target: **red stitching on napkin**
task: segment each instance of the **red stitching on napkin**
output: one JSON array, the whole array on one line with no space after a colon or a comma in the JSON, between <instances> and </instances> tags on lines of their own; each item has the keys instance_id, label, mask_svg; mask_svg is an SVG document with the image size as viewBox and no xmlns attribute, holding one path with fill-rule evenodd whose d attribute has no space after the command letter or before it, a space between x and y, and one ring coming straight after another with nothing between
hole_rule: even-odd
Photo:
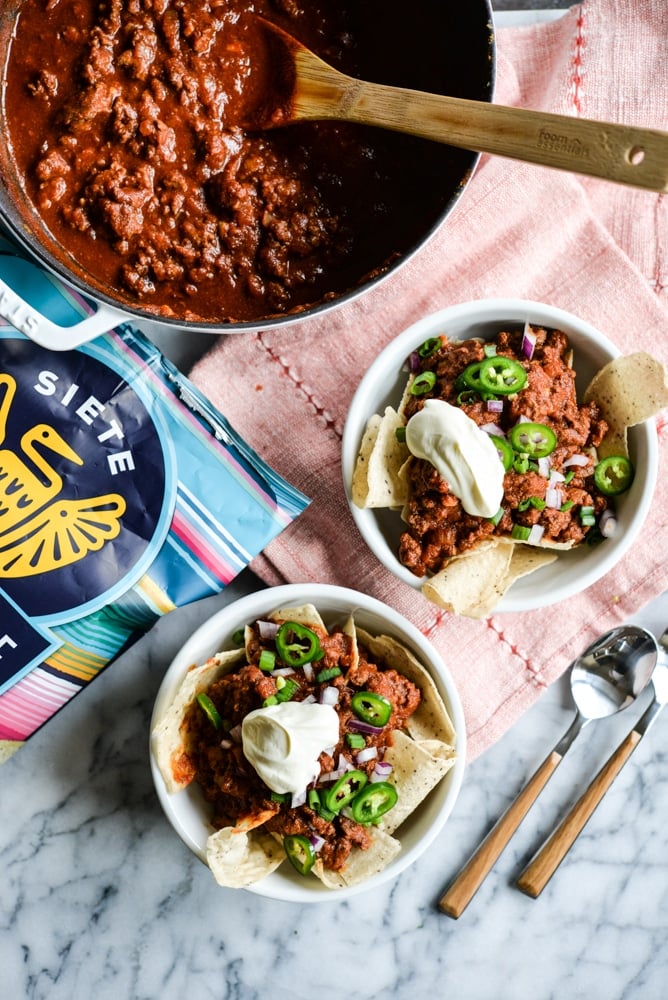
<instances>
[{"instance_id":1,"label":"red stitching on napkin","mask_svg":"<svg viewBox=\"0 0 668 1000\"><path fill-rule=\"evenodd\" d=\"M264 339L262 333L257 333L256 338L258 342L272 361L280 366L283 372L305 399L313 407L315 414L323 420L326 428L332 431L339 441L342 437L342 433L334 417L317 402L311 391L294 371L292 367L281 358Z\"/></svg>"},{"instance_id":2,"label":"red stitching on napkin","mask_svg":"<svg viewBox=\"0 0 668 1000\"><path fill-rule=\"evenodd\" d=\"M581 97L583 77L583 52L586 45L584 34L584 3L581 8L576 22L577 30L575 42L575 52L572 61L571 88L573 104L579 116L582 112L581 101Z\"/></svg>"}]
</instances>

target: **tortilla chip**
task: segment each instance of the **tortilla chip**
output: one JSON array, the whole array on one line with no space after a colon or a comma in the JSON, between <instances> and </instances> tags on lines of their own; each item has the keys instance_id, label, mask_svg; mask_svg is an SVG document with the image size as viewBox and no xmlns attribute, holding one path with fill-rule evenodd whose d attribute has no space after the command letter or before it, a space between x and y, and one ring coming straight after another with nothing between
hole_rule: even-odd
<instances>
[{"instance_id":1,"label":"tortilla chip","mask_svg":"<svg viewBox=\"0 0 668 1000\"><path fill-rule=\"evenodd\" d=\"M399 441L396 435L397 428L404 426L404 421L394 409L388 406L380 419L371 418L358 457L353 477L353 502L358 506L368 508L402 507L408 498L408 484L406 478L398 473L410 455L405 442Z\"/></svg>"},{"instance_id":2,"label":"tortilla chip","mask_svg":"<svg viewBox=\"0 0 668 1000\"><path fill-rule=\"evenodd\" d=\"M259 830L248 831L234 827L224 827L211 835L207 841L206 857L207 863L219 885L231 888L245 888L257 882L276 869L285 859L285 852L272 835Z\"/></svg>"},{"instance_id":3,"label":"tortilla chip","mask_svg":"<svg viewBox=\"0 0 668 1000\"><path fill-rule=\"evenodd\" d=\"M369 492L368 475L368 467L369 459L376 441L381 418L379 414L374 414L369 420L362 440L353 474L351 493L353 503L360 508L366 507Z\"/></svg>"},{"instance_id":4,"label":"tortilla chip","mask_svg":"<svg viewBox=\"0 0 668 1000\"><path fill-rule=\"evenodd\" d=\"M325 868L321 860L317 859L312 870L328 888L339 888L355 885L367 880L385 869L401 850L400 842L381 829L377 828L373 830L373 840L371 845L367 850L353 849L348 857L344 870L337 872Z\"/></svg>"},{"instance_id":5,"label":"tortilla chip","mask_svg":"<svg viewBox=\"0 0 668 1000\"><path fill-rule=\"evenodd\" d=\"M628 456L627 429L654 416L668 404L668 367L644 351L611 360L592 379L584 394L585 404L594 400L599 403L604 418L609 426L609 430L598 449L599 458L617 454Z\"/></svg>"},{"instance_id":6,"label":"tortilla chip","mask_svg":"<svg viewBox=\"0 0 668 1000\"><path fill-rule=\"evenodd\" d=\"M506 580L504 581L506 590L518 579L531 573L557 560L558 556L557 552L549 550L561 547L566 548L571 546L564 543L562 547L557 543L547 547L534 546L519 542L514 548L509 566Z\"/></svg>"},{"instance_id":7,"label":"tortilla chip","mask_svg":"<svg viewBox=\"0 0 668 1000\"><path fill-rule=\"evenodd\" d=\"M308 626L314 626L326 631L326 626L315 606L311 604L306 604L301 606L295 607L282 608L275 611L268 615L268 619L275 622L282 622L289 621Z\"/></svg>"},{"instance_id":8,"label":"tortilla chip","mask_svg":"<svg viewBox=\"0 0 668 1000\"><path fill-rule=\"evenodd\" d=\"M361 641L375 657L384 660L387 665L402 674L420 688L422 695L420 704L407 723L407 731L414 740L421 741L436 739L453 751L456 738L456 733L446 707L436 685L431 676L419 660L402 644L393 638L385 635L375 637L358 627L358 635Z\"/></svg>"},{"instance_id":9,"label":"tortilla chip","mask_svg":"<svg viewBox=\"0 0 668 1000\"><path fill-rule=\"evenodd\" d=\"M515 542L507 538L499 537L453 558L436 574L424 582L421 589L426 598L451 613L473 618L484 618L493 610L505 592L504 582L509 571Z\"/></svg>"},{"instance_id":10,"label":"tortilla chip","mask_svg":"<svg viewBox=\"0 0 668 1000\"><path fill-rule=\"evenodd\" d=\"M392 764L393 770L388 780L398 788L399 795L396 805L387 813L380 825L380 829L391 835L414 811L456 762L457 756L453 748L437 740L417 742L401 731L395 731L393 735L394 745L386 750L384 760Z\"/></svg>"},{"instance_id":11,"label":"tortilla chip","mask_svg":"<svg viewBox=\"0 0 668 1000\"><path fill-rule=\"evenodd\" d=\"M194 778L194 774L181 729L188 708L199 693L206 690L221 676L231 671L238 662L245 657L244 648L218 653L205 662L202 666L192 666L188 671L168 709L152 730L151 739L153 753L167 790L170 794L187 787Z\"/></svg>"}]
</instances>

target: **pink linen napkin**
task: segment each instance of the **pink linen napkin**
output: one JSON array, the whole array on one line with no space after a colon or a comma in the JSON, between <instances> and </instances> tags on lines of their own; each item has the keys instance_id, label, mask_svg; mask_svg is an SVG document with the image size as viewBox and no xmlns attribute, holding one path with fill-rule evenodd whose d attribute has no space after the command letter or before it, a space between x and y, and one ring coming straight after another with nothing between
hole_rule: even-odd
<instances>
[{"instance_id":1,"label":"pink linen napkin","mask_svg":"<svg viewBox=\"0 0 668 1000\"><path fill-rule=\"evenodd\" d=\"M415 319L457 302L498 296L535 299L575 312L605 333L624 352L644 349L666 361L668 204L666 197L499 158L484 157L455 211L423 250L395 274L353 303L289 328L221 338L192 371L192 378L269 463L313 499L311 507L251 564L266 583L318 581L353 587L384 600L413 621L441 652L460 690L466 717L471 759L500 737L594 636L621 622L668 587L668 496L659 492L642 536L616 570L580 595L553 608L518 614L494 614L484 621L457 618L442 611L384 569L364 546L348 510L340 470L341 436L350 399L362 375L380 350ZM668 129L667 13L664 0L588 0L549 24L499 30L496 101L631 124ZM662 467L667 461L668 437L664 412L657 421Z\"/></svg>"}]
</instances>

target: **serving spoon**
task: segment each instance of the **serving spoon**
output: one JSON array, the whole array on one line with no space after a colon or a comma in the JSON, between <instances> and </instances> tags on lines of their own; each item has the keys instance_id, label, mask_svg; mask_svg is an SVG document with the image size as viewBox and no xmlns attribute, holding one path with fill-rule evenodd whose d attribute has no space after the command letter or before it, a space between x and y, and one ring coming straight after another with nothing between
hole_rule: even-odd
<instances>
[{"instance_id":1,"label":"serving spoon","mask_svg":"<svg viewBox=\"0 0 668 1000\"><path fill-rule=\"evenodd\" d=\"M517 886L530 897L537 898L554 874L626 762L668 702L668 631L658 640L663 648L662 657L652 674L652 684L654 695L648 707L553 833L545 843L535 854L517 880Z\"/></svg>"},{"instance_id":2,"label":"serving spoon","mask_svg":"<svg viewBox=\"0 0 668 1000\"><path fill-rule=\"evenodd\" d=\"M621 125L434 94L358 80L333 68L301 43L270 22L260 19L268 35L274 78L251 112L246 127L265 130L302 121L330 119L351 121L407 133L478 152L484 152L605 179L654 191L668 191L668 132Z\"/></svg>"},{"instance_id":3,"label":"serving spoon","mask_svg":"<svg viewBox=\"0 0 668 1000\"><path fill-rule=\"evenodd\" d=\"M640 626L622 625L611 630L597 639L570 665L570 687L576 710L573 720L564 735L487 836L439 901L440 910L457 919L464 911L532 805L583 728L592 721L610 716L632 704L650 680L658 657L658 645L654 636Z\"/></svg>"}]
</instances>

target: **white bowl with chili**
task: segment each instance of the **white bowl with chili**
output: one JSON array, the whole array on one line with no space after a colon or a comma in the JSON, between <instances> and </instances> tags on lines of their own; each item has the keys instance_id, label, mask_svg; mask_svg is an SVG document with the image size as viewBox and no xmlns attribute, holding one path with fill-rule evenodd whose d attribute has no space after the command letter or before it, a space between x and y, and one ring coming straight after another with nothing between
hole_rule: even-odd
<instances>
[{"instance_id":1,"label":"white bowl with chili","mask_svg":"<svg viewBox=\"0 0 668 1000\"><path fill-rule=\"evenodd\" d=\"M452 811L462 783L466 752L466 734L462 707L453 679L434 648L415 626L381 601L350 589L323 584L296 584L265 589L237 600L216 613L194 633L172 661L158 690L152 717L151 768L156 790L165 815L185 845L201 860L207 864L207 842L214 831L211 808L196 780L176 792L169 790L156 757L155 729L172 705L185 676L194 664L203 664L221 650L233 650L240 643L239 631L250 625L267 625L267 618L278 609L314 605L331 635L339 633L352 614L359 635L387 636L409 651L432 681L451 723L453 751L445 773L391 835L400 842L400 850L381 871L373 872L355 884L331 888L311 872L305 876L286 860L276 869L245 888L260 895L293 902L337 902L393 879L424 854L443 828ZM344 667L343 673L326 683L333 686L325 693L323 683L315 694L317 703L337 705L329 696L338 684L340 706L349 704L355 684ZM303 667L296 667L292 677L304 690L293 697L314 703L313 693L305 700ZM325 802L333 785L322 772L316 783ZM357 746L342 720L340 747ZM222 733L221 743L232 753L234 734ZM357 733L377 730L360 723L351 730ZM314 827L316 852L323 847ZM275 710L275 698L269 697L266 704ZM285 674L279 652L280 675ZM263 707L263 700L257 700L257 708ZM423 690L422 700L430 696ZM349 761L344 767L356 766Z\"/></svg>"},{"instance_id":2,"label":"white bowl with chili","mask_svg":"<svg viewBox=\"0 0 668 1000\"><path fill-rule=\"evenodd\" d=\"M437 397L448 380L440 375L435 390L424 359L444 335L449 343L474 339L481 341L480 358L494 353L499 335L511 331L521 365L528 371L539 354L532 355L532 330L561 331L571 346L578 404L595 373L621 353L611 340L587 322L565 310L537 302L511 299L490 299L457 304L419 320L393 340L364 374L350 405L342 441L342 473L351 512L364 540L382 564L398 577L418 590L439 567L433 564L426 569L426 535L421 539L418 531L409 532L400 508L361 506L354 501L353 479L363 439L372 415L384 413L387 406L398 410L412 369L419 393ZM479 427L495 437L499 450L521 437L521 422L530 430L540 424L545 427L535 455L527 455L531 466L545 477L548 511L556 521L556 507L574 507L569 531L604 532L599 544L589 544L586 539L567 550L560 548L554 561L513 582L493 611L519 612L551 605L577 594L610 572L632 545L648 514L657 478L658 448L654 420L647 420L628 429L628 447L632 480L630 486L607 500L594 496L595 510L583 502L582 509L566 499L567 487L562 483L583 472L587 457L596 453L583 447L584 455L568 455L568 469L550 469L551 458L540 453L552 449L561 432L553 413L543 424L530 401L527 417L522 411L522 391L508 394L480 391L492 387L479 385L480 365L467 364L466 369L475 379L453 379L450 389L450 403L468 408ZM539 522L548 520L534 509L531 518L520 517L516 520L539 523L532 538L522 537L522 541L543 543L549 536ZM529 523L512 525L506 517L506 532L530 533ZM589 458L589 480L575 485L590 486L595 459ZM484 360L498 380L502 378L493 360ZM511 341L505 341L499 353L512 355ZM545 509L545 495L530 500ZM589 412L586 418L594 428L595 419ZM434 560L447 558L444 549ZM517 449L508 461L517 460ZM601 511L610 508L601 522ZM567 533L553 540L567 539Z\"/></svg>"}]
</instances>

